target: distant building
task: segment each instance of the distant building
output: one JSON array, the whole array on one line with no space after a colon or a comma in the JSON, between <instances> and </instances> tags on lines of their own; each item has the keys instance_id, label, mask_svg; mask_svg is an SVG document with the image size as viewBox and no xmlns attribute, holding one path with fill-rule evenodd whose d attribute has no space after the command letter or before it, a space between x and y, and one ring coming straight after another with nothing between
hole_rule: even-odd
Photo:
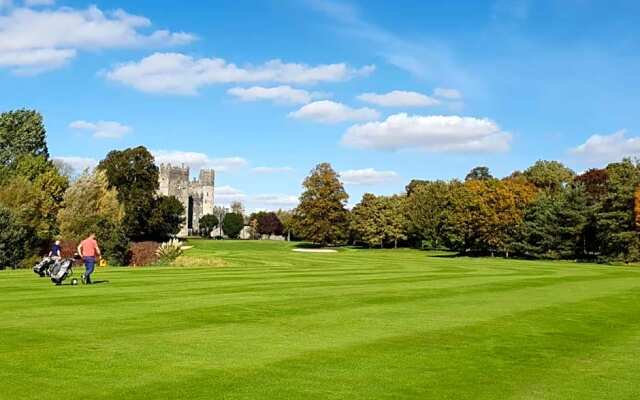
<instances>
[{"instance_id":1,"label":"distant building","mask_svg":"<svg viewBox=\"0 0 640 400\"><path fill-rule=\"evenodd\" d=\"M191 181L189 178L190 174L189 167L184 165L177 167L170 164L161 164L159 178L159 194L167 196L175 196L184 206L186 213L186 220L178 236L185 237L191 234L197 234L199 230L198 227L199 220L202 216L214 213L214 195L215 171L211 169L202 169L199 174L199 178Z\"/></svg>"}]
</instances>

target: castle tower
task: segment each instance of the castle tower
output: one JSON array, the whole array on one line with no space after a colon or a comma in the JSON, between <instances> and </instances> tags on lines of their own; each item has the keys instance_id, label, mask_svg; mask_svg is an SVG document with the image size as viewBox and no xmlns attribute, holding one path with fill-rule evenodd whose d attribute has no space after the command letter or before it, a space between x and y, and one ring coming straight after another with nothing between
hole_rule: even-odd
<instances>
[{"instance_id":1,"label":"castle tower","mask_svg":"<svg viewBox=\"0 0 640 400\"><path fill-rule=\"evenodd\" d=\"M212 214L214 210L214 191L215 171L210 169L204 169L200 171L199 178L192 181L189 180L190 172L188 166L175 167L170 164L161 164L159 170L159 185L158 194L166 196L174 196L181 202L185 210L185 223L178 235L183 238L191 234L197 234L199 226L199 219L206 214Z\"/></svg>"},{"instance_id":2,"label":"castle tower","mask_svg":"<svg viewBox=\"0 0 640 400\"><path fill-rule=\"evenodd\" d=\"M202 211L203 215L213 214L214 210L214 197L215 175L215 171L212 169L202 169L199 174L199 179L198 179L202 196Z\"/></svg>"}]
</instances>

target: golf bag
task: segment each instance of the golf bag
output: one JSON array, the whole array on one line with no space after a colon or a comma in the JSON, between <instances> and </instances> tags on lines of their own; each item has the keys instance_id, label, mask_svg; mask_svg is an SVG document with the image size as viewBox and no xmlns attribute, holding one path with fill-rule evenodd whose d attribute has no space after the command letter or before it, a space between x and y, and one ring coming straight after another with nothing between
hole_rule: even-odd
<instances>
[{"instance_id":1,"label":"golf bag","mask_svg":"<svg viewBox=\"0 0 640 400\"><path fill-rule=\"evenodd\" d=\"M51 267L55 264L55 260L53 258L49 257L45 257L33 267L33 272L40 276L41 277L49 276Z\"/></svg>"},{"instance_id":2,"label":"golf bag","mask_svg":"<svg viewBox=\"0 0 640 400\"><path fill-rule=\"evenodd\" d=\"M50 269L50 273L51 281L57 285L61 285L64 280L68 277L72 275L72 271L73 259L62 259L54 264L52 268Z\"/></svg>"}]
</instances>

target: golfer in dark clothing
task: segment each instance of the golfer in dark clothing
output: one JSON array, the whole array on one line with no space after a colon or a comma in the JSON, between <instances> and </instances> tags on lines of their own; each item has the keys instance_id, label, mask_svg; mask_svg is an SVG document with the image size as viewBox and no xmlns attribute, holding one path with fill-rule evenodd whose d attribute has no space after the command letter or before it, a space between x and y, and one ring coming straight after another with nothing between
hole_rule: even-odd
<instances>
[{"instance_id":1,"label":"golfer in dark clothing","mask_svg":"<svg viewBox=\"0 0 640 400\"><path fill-rule=\"evenodd\" d=\"M91 275L95 269L96 258L101 256L101 253L95 238L95 234L91 233L86 239L81 242L77 249L79 255L83 258L85 266L85 273L82 277L84 284L91 284Z\"/></svg>"},{"instance_id":2,"label":"golfer in dark clothing","mask_svg":"<svg viewBox=\"0 0 640 400\"><path fill-rule=\"evenodd\" d=\"M60 260L61 258L61 249L60 240L56 240L54 244L53 244L49 253L48 256L54 259L55 260Z\"/></svg>"}]
</instances>

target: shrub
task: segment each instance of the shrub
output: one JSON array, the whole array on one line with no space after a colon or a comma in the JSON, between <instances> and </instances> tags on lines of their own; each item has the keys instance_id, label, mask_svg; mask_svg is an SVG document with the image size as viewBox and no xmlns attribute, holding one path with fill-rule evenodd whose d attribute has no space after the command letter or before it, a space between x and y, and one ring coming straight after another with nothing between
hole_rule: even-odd
<instances>
[{"instance_id":1,"label":"shrub","mask_svg":"<svg viewBox=\"0 0 640 400\"><path fill-rule=\"evenodd\" d=\"M158 262L159 258L157 252L160 246L159 242L149 241L142 242L132 243L130 247L129 256L130 264L133 266L141 266L150 265Z\"/></svg>"},{"instance_id":2,"label":"shrub","mask_svg":"<svg viewBox=\"0 0 640 400\"><path fill-rule=\"evenodd\" d=\"M172 239L169 241L161 244L156 251L156 254L161 262L167 263L172 261L182 254L182 246L179 240L175 239Z\"/></svg>"},{"instance_id":3,"label":"shrub","mask_svg":"<svg viewBox=\"0 0 640 400\"><path fill-rule=\"evenodd\" d=\"M0 207L0 269L9 268L18 268L22 259L26 256L25 245L29 238L29 232L25 229L16 223L11 212L7 208Z\"/></svg>"},{"instance_id":4,"label":"shrub","mask_svg":"<svg viewBox=\"0 0 640 400\"><path fill-rule=\"evenodd\" d=\"M227 213L224 217L222 224L223 230L226 235L233 239L237 238L244 226L244 219L241 214L233 213Z\"/></svg>"}]
</instances>

